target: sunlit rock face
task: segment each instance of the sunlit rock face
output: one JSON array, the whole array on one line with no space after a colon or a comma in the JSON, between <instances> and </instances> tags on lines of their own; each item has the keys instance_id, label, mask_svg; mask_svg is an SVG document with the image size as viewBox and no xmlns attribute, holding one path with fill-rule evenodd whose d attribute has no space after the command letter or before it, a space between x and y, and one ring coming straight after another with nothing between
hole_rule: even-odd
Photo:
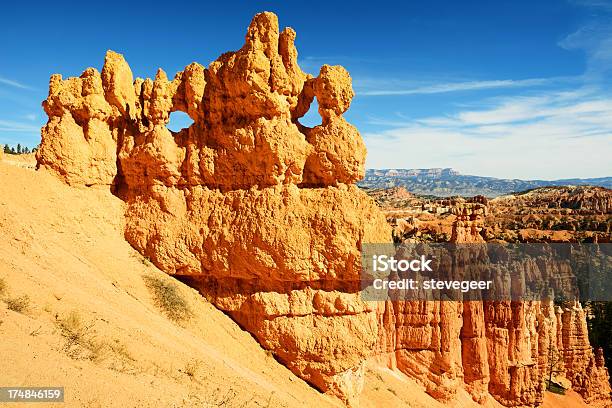
<instances>
[{"instance_id":1,"label":"sunlit rock face","mask_svg":"<svg viewBox=\"0 0 612 408\"><path fill-rule=\"evenodd\" d=\"M192 285L249 332L282 363L312 385L355 406L364 382L364 361L377 358L421 382L432 396L444 401L452 399L458 388L465 387L477 402L493 397L506 406L536 406L542 401L543 375L549 343L563 352L566 373L582 395L596 402L608 390L602 356L594 356L587 339L583 313L573 309L557 313L550 306L538 303L428 302L364 302L360 297L361 250L363 243L391 243L391 229L375 202L353 184L364 176L365 147L358 130L343 118L354 95L349 74L340 66L323 66L316 78L303 72L298 65L294 30L287 28L280 32L276 15L262 12L252 19L242 49L224 54L206 68L193 62L171 80L160 69L154 79L135 79L124 57L109 50L101 73L90 67L78 78L51 77L48 99L42 104L49 117L37 155L38 167L54 173L70 185L107 187L126 202L125 238L160 269ZM464 208L449 234L455 242L481 242L479 215L483 209ZM190 127L174 133L167 128L171 112L183 111L194 121ZM316 96L322 123L312 129L299 123Z\"/></svg>"},{"instance_id":2,"label":"sunlit rock face","mask_svg":"<svg viewBox=\"0 0 612 408\"><path fill-rule=\"evenodd\" d=\"M441 400L451 400L459 387L465 388L476 402L483 403L492 397L505 406L528 407L541 406L546 383L553 365L554 377L574 389L592 406L611 406L609 381L601 350L594 351L588 340L586 313L578 302L568 302L555 306L551 301L473 301L413 302L388 302L378 309L379 330L378 359L405 372L422 383L430 394ZM512 231L504 228L509 218L519 228L529 228L531 238L519 242L566 242L533 227L538 218L530 217L514 218L514 212L505 210L510 207L545 215L552 204L576 209L589 217L605 217L611 192L596 188L584 191L580 188L544 189L524 194L517 198L501 197L490 202L483 197L467 199L440 199L432 203L412 195L400 188L373 191L371 195L386 209L389 221L394 227L394 240L407 243L428 242L433 236L438 241L448 241L464 245L458 256L469 254L479 257L486 255L479 252L487 241L499 242L505 236L513 237ZM571 275L571 269L567 264L551 258L542 263L526 259L514 268L519 274L513 277L514 283L524 278L532 282ZM576 237L587 236L588 232L576 231Z\"/></svg>"},{"instance_id":3,"label":"sunlit rock face","mask_svg":"<svg viewBox=\"0 0 612 408\"><path fill-rule=\"evenodd\" d=\"M291 370L323 391L334 393L348 402L354 401L363 383L363 364L375 345L378 327L374 310L359 298L360 248L363 242L390 242L390 228L370 198L352 184L364 176L365 146L357 130L342 117L354 96L348 71L338 66L323 66L317 78L303 73L298 65L294 31L288 28L280 32L276 15L269 13L256 14L248 29L244 46L238 51L224 54L207 68L193 62L171 80L160 69L154 79L134 79L129 66L120 54L108 51L102 73L90 68L79 77L63 80L58 74L51 77L49 97L43 105L50 119L42 132L42 144L37 156L39 166L54 172L71 185L106 185L127 202L125 236L130 243L163 270L190 282L230 315ZM194 124L174 134L167 127L171 111L187 112ZM316 96L323 124L312 129L301 125L298 119L307 113Z\"/></svg>"}]
</instances>

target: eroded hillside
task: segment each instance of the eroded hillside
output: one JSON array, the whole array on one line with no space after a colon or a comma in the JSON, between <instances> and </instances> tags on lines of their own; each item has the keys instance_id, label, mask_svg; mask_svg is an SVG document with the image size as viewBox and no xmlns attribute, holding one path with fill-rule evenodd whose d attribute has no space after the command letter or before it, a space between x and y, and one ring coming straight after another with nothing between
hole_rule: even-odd
<instances>
[{"instance_id":1,"label":"eroded hillside","mask_svg":"<svg viewBox=\"0 0 612 408\"><path fill-rule=\"evenodd\" d=\"M71 188L45 172L35 172L33 157L6 157L0 163L0 315L0 381L3 386L64 386L66 400L57 407L341 407L341 402L314 389L280 364L246 332L193 289L166 275L131 247L124 239L124 203L104 189ZM431 397L414 380L371 360L364 368L365 385L359 401L362 407L415 407L440 408L444 406ZM460 391L450 406L477 407L466 392Z\"/></svg>"},{"instance_id":2,"label":"eroded hillside","mask_svg":"<svg viewBox=\"0 0 612 408\"><path fill-rule=\"evenodd\" d=\"M548 187L488 200L484 196L446 198L424 197L411 194L403 188L367 190L386 214L388 222L392 225L394 241L405 243L435 242L472 243L498 242L507 243L573 243L609 245L611 238L612 212L610 206L612 191L603 187ZM541 379L550 374L553 355L560 355L555 374L565 386L574 389L591 405L609 406L609 378L602 349L595 350L590 346L587 325L587 312L578 301L552 303L553 301L464 303L464 312L476 309L477 320L469 320L470 334L465 337L462 329L461 340L469 340L461 347L465 361L466 345L471 346L465 367L472 370L477 366L475 379L488 381L488 391L495 393L504 388L510 374L510 384L520 384L524 397L527 390L531 390L535 398L530 401L522 399L524 405L537 405L542 385ZM554 277L561 277L566 265L553 259L542 262L526 263L521 267L524 275L511 278L547 281ZM509 343L508 354L491 348ZM505 400L504 405L512 405L513 401ZM480 357L488 353L488 360Z\"/></svg>"},{"instance_id":3,"label":"eroded hillside","mask_svg":"<svg viewBox=\"0 0 612 408\"><path fill-rule=\"evenodd\" d=\"M57 406L88 407L297 406L308 405L304 401L312 401L321 406L338 406L337 402L316 392L264 352L253 339L196 292L160 271L133 249L123 238L124 204L107 191L71 189L48 174L39 173L0 162L0 278L3 284L0 305L0 381L3 386L65 386L67 403ZM147 288L148 279L176 286L176 298L184 300L170 302L171 309L160 309L155 292ZM169 318L167 312L189 315L177 322Z\"/></svg>"},{"instance_id":4,"label":"eroded hillside","mask_svg":"<svg viewBox=\"0 0 612 408\"><path fill-rule=\"evenodd\" d=\"M415 390L414 380L439 402L446 404L525 407L543 405L547 348L562 322L576 351L566 371L576 389L591 404L606 405L609 401L606 371L587 343L574 341L584 339L584 313L577 304L559 319L552 304L501 302L497 304L452 301L366 302L361 298L361 250L366 243L391 243L391 228L376 203L354 184L364 176L365 147L358 131L343 118L354 95L349 74L343 67L324 65L315 78L298 67L293 29L280 30L275 14L263 13L254 16L240 50L224 54L206 68L193 62L171 80L159 69L155 79L134 79L129 66L120 54L108 51L102 72L88 67L78 79L52 75L48 97L43 106L49 117L37 155L39 173L48 172L77 190L112 191L118 199L106 195L95 205L111 205L112 225L140 255L162 271L190 285L252 335L270 356L315 388L340 399L304 396L309 406L340 401L349 406L378 404L372 395L400 406L410 405L398 390L388 388L394 375L418 403L439 404ZM455 242L468 242L481 237L471 205L459 208L449 238ZM171 111L185 111L195 123L175 134L166 128ZM322 123L312 129L299 124L316 96ZM75 319L69 314L56 317L63 334ZM221 338L227 335L208 325L193 328L192 334L213 332ZM75 206L72 214L87 214L88 206ZM269 388L254 384L270 399ZM98 343L83 341L89 349ZM287 399L296 396L288 387ZM102 267L105 261L100 259L94 264ZM478 198L473 204L487 205Z\"/></svg>"},{"instance_id":5,"label":"eroded hillside","mask_svg":"<svg viewBox=\"0 0 612 408\"><path fill-rule=\"evenodd\" d=\"M396 241L417 241L432 242L463 241L484 242L499 241L516 243L523 242L558 242L607 243L612 242L612 190L600 187L576 186L567 187L547 187L488 199L484 196L440 198L415 195L401 187L389 189L367 189L368 194L376 200L385 213L388 221L394 228L393 234ZM463 234L462 238L456 235Z\"/></svg>"}]
</instances>

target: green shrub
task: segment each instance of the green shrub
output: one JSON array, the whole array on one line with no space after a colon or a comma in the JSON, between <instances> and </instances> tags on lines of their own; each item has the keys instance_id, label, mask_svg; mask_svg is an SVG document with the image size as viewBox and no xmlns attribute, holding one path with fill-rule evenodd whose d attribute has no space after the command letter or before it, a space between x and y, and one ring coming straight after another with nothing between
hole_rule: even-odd
<instances>
[{"instance_id":1,"label":"green shrub","mask_svg":"<svg viewBox=\"0 0 612 408\"><path fill-rule=\"evenodd\" d=\"M176 322L183 321L191 317L192 313L187 302L181 294L178 286L167 278L165 279L160 277L148 276L144 276L143 278L147 287L152 294L156 305L158 307L167 315L167 317Z\"/></svg>"},{"instance_id":2,"label":"green shrub","mask_svg":"<svg viewBox=\"0 0 612 408\"><path fill-rule=\"evenodd\" d=\"M24 295L20 297L6 299L5 303L6 302L8 309L16 312L23 313L28 309L30 304L30 298L26 295Z\"/></svg>"},{"instance_id":3,"label":"green shrub","mask_svg":"<svg viewBox=\"0 0 612 408\"><path fill-rule=\"evenodd\" d=\"M547 386L547 391L558 394L563 395L565 394L565 388L564 388L557 384L548 380L546 380Z\"/></svg>"}]
</instances>

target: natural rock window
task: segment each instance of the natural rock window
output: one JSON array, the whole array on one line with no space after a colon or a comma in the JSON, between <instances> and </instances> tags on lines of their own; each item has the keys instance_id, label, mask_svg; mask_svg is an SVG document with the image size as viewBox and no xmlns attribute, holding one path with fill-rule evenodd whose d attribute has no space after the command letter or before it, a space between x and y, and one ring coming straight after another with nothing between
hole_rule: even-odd
<instances>
[{"instance_id":1,"label":"natural rock window","mask_svg":"<svg viewBox=\"0 0 612 408\"><path fill-rule=\"evenodd\" d=\"M298 120L301 125L311 128L313 128L322 124L322 120L321 116L318 111L319 107L318 101L315 96L312 102L308 111L305 115Z\"/></svg>"},{"instance_id":2,"label":"natural rock window","mask_svg":"<svg viewBox=\"0 0 612 408\"><path fill-rule=\"evenodd\" d=\"M194 122L189 116L189 115L183 112L179 111L174 112L170 113L169 121L167 125L166 124L167 128L173 132L177 133L184 129L189 128Z\"/></svg>"}]
</instances>

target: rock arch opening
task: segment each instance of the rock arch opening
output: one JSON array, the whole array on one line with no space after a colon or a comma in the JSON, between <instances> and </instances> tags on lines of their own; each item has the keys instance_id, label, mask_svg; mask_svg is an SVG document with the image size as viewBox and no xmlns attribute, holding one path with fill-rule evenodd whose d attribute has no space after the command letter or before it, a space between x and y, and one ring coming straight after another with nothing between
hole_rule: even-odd
<instances>
[{"instance_id":1,"label":"rock arch opening","mask_svg":"<svg viewBox=\"0 0 612 408\"><path fill-rule=\"evenodd\" d=\"M316 96L310 105L309 109L304 116L298 119L298 122L302 125L309 128L313 128L322 124L322 118L319 112L319 106Z\"/></svg>"},{"instance_id":2,"label":"rock arch opening","mask_svg":"<svg viewBox=\"0 0 612 408\"><path fill-rule=\"evenodd\" d=\"M168 129L174 133L177 133L181 131L190 127L194 122L192 118L186 113L181 111L175 111L170 113L169 120L166 126Z\"/></svg>"}]
</instances>

